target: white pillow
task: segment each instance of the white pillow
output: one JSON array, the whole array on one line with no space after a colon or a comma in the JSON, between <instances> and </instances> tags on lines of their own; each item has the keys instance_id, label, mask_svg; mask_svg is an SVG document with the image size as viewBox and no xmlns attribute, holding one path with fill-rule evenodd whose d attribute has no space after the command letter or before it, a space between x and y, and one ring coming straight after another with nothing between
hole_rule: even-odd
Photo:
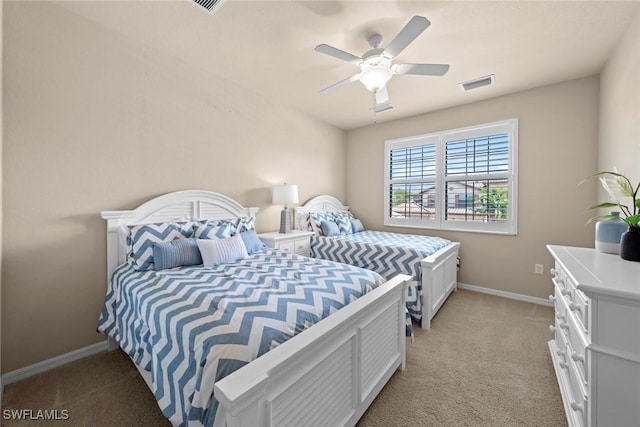
<instances>
[{"instance_id":1,"label":"white pillow","mask_svg":"<svg viewBox=\"0 0 640 427\"><path fill-rule=\"evenodd\" d=\"M231 237L223 239L198 239L197 244L201 254L204 267L210 267L222 264L231 263L243 259L248 258L248 254L241 236L238 234Z\"/></svg>"}]
</instances>

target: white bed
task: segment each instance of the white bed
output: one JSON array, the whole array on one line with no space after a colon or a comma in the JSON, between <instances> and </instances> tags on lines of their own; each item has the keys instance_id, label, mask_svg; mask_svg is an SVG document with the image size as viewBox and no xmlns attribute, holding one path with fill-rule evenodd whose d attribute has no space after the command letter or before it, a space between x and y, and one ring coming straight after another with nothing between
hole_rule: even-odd
<instances>
[{"instance_id":1,"label":"white bed","mask_svg":"<svg viewBox=\"0 0 640 427\"><path fill-rule=\"evenodd\" d=\"M457 264L460 242L450 242L449 244L424 258L420 260L421 275L420 279L422 286L422 307L421 327L429 330L432 319L451 293L457 289ZM330 195L320 195L309 200L305 205L295 208L295 228L300 229L306 229L310 213L317 212L349 212L349 206L345 206L337 199ZM376 271L386 277L390 276L382 271Z\"/></svg>"},{"instance_id":2,"label":"white bed","mask_svg":"<svg viewBox=\"0 0 640 427\"><path fill-rule=\"evenodd\" d=\"M398 276L370 292L214 384L214 394L219 403L218 412L228 427L300 425L324 425L324 414L330 414L336 425L354 425L394 372L405 366L405 286L408 276ZM233 217L255 217L257 208L246 208L224 195L207 191L190 190L166 194L151 200L132 210L120 211L102 211L102 218L107 219L107 277L109 281L114 270L126 260L126 247L119 233L121 226L150 222L168 222L185 217L203 219L225 219ZM330 400L335 396L337 383L341 392L347 397L338 408ZM151 379L148 371L137 367L151 389ZM331 377L333 381L317 381L318 377ZM114 348L118 345L110 342L110 347Z\"/></svg>"}]
</instances>

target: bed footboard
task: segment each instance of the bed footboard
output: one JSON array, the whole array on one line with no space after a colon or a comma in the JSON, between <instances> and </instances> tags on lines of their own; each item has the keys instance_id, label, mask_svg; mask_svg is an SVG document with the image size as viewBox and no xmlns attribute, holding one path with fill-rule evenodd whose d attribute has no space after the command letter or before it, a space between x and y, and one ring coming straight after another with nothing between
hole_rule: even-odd
<instances>
[{"instance_id":1,"label":"bed footboard","mask_svg":"<svg viewBox=\"0 0 640 427\"><path fill-rule=\"evenodd\" d=\"M430 329L431 321L439 309L453 290L457 289L457 261L460 242L453 242L432 255L425 258L421 261L422 274L423 304L423 310L421 322L421 327L425 329Z\"/></svg>"},{"instance_id":2,"label":"bed footboard","mask_svg":"<svg viewBox=\"0 0 640 427\"><path fill-rule=\"evenodd\" d=\"M215 397L220 402L218 420L225 420L228 427L259 427L293 425L298 426L342 425L351 426L355 424L395 371L405 367L405 287L410 276L399 275L338 311L302 333L284 343L215 384Z\"/></svg>"}]
</instances>

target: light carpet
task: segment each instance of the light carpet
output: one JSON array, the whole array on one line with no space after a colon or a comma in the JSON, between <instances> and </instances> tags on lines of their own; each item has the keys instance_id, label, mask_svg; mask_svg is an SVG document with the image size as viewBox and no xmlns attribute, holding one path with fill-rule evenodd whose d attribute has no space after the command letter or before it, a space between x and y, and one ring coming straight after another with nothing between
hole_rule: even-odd
<instances>
[{"instance_id":1,"label":"light carpet","mask_svg":"<svg viewBox=\"0 0 640 427\"><path fill-rule=\"evenodd\" d=\"M465 290L454 292L433 320L431 330L426 331L414 326L415 340L407 343L407 364L405 370L396 372L359 422L358 427L402 426L567 426L564 411L547 345L551 335L547 327L553 322L554 309ZM159 410L154 398L128 357L120 351L111 351L86 358L7 386L4 392L2 426L44 426L49 424L83 426L171 426ZM68 421L5 420L6 409L67 410Z\"/></svg>"}]
</instances>

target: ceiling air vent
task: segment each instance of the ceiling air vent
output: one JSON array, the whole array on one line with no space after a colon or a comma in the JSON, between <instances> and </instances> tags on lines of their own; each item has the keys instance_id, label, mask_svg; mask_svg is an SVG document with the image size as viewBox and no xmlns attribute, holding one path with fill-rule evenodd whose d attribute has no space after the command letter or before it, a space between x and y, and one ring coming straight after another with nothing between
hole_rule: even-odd
<instances>
[{"instance_id":1,"label":"ceiling air vent","mask_svg":"<svg viewBox=\"0 0 640 427\"><path fill-rule=\"evenodd\" d=\"M495 83L495 76L494 74L486 76L465 82L459 84L461 88L465 91L467 91L481 87L491 85Z\"/></svg>"},{"instance_id":2,"label":"ceiling air vent","mask_svg":"<svg viewBox=\"0 0 640 427\"><path fill-rule=\"evenodd\" d=\"M191 0L192 2L205 9L210 13L212 14L218 9L219 9L222 4L226 0Z\"/></svg>"},{"instance_id":3,"label":"ceiling air vent","mask_svg":"<svg viewBox=\"0 0 640 427\"><path fill-rule=\"evenodd\" d=\"M386 111L391 110L395 108L394 106L388 103L385 103L381 104L377 104L369 110L375 113L380 113Z\"/></svg>"}]
</instances>

